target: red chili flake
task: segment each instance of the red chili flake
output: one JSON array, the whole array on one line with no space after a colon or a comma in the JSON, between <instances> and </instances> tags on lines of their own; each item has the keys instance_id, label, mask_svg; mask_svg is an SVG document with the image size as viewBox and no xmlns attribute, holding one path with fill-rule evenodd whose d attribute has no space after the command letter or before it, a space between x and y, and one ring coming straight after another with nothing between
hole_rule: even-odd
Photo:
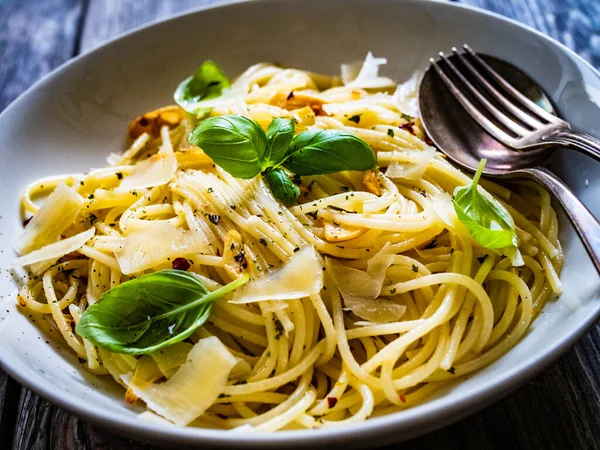
<instances>
[{"instance_id":1,"label":"red chili flake","mask_svg":"<svg viewBox=\"0 0 600 450\"><path fill-rule=\"evenodd\" d=\"M328 407L331 408L335 407L338 401L339 400L335 397L327 397Z\"/></svg>"},{"instance_id":2,"label":"red chili flake","mask_svg":"<svg viewBox=\"0 0 600 450\"><path fill-rule=\"evenodd\" d=\"M404 394L400 394L399 397L402 403L406 403L407 402L406 398Z\"/></svg>"},{"instance_id":3,"label":"red chili flake","mask_svg":"<svg viewBox=\"0 0 600 450\"><path fill-rule=\"evenodd\" d=\"M190 264L187 259L182 257L177 257L179 258L174 259L172 263L172 268L175 270L181 270L186 271L190 268Z\"/></svg>"}]
</instances>

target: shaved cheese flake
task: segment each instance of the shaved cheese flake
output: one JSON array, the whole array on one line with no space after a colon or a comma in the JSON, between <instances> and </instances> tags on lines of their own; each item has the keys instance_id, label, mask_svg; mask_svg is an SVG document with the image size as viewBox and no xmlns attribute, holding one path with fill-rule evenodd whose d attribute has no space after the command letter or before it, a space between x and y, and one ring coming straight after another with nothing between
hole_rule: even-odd
<instances>
[{"instance_id":1,"label":"shaved cheese flake","mask_svg":"<svg viewBox=\"0 0 600 450\"><path fill-rule=\"evenodd\" d=\"M320 292L323 286L323 278L321 260L314 247L310 246L302 249L293 255L291 259L281 267L263 277L252 280L242 288L237 290L231 303L249 303L267 300L287 300L301 298Z\"/></svg>"},{"instance_id":2,"label":"shaved cheese flake","mask_svg":"<svg viewBox=\"0 0 600 450\"><path fill-rule=\"evenodd\" d=\"M450 230L470 239L471 237L467 227L459 220L453 205L451 196L447 193L439 193L434 196L433 203L434 211L446 226Z\"/></svg>"},{"instance_id":3,"label":"shaved cheese flake","mask_svg":"<svg viewBox=\"0 0 600 450\"><path fill-rule=\"evenodd\" d=\"M411 77L405 82L398 85L393 97L394 102L400 111L413 117L419 117L418 94L419 81L423 73L420 71L415 71Z\"/></svg>"},{"instance_id":4,"label":"shaved cheese flake","mask_svg":"<svg viewBox=\"0 0 600 450\"><path fill-rule=\"evenodd\" d=\"M99 348L97 350L101 360L103 367L105 367L110 374L117 382L126 387L128 386L120 379L126 374L134 372L137 365L137 360L133 355L113 353Z\"/></svg>"},{"instance_id":5,"label":"shaved cheese flake","mask_svg":"<svg viewBox=\"0 0 600 450\"><path fill-rule=\"evenodd\" d=\"M371 322L382 323L398 321L407 308L403 305L399 305L388 300L376 299L380 294L387 268L391 265L395 256L387 251L389 244L385 245L368 263L367 270L363 271L346 266L331 258L326 258L326 270L331 275L343 298L345 309L352 311L355 315Z\"/></svg>"},{"instance_id":6,"label":"shaved cheese flake","mask_svg":"<svg viewBox=\"0 0 600 450\"><path fill-rule=\"evenodd\" d=\"M27 225L23 233L17 240L15 244L16 251L21 255L23 255L57 241L66 228L74 221L83 206L84 202L83 198L73 189L61 182L47 198L39 210Z\"/></svg>"},{"instance_id":7,"label":"shaved cheese flake","mask_svg":"<svg viewBox=\"0 0 600 450\"><path fill-rule=\"evenodd\" d=\"M86 231L43 247L17 259L12 263L13 267L18 266L25 266L44 261L44 262L52 264L65 255L81 248L86 242L94 236L95 232L95 228L91 228ZM39 274L34 271L34 274Z\"/></svg>"},{"instance_id":8,"label":"shaved cheese flake","mask_svg":"<svg viewBox=\"0 0 600 450\"><path fill-rule=\"evenodd\" d=\"M150 353L150 355L157 365L159 369L167 379L170 379L186 361L189 354L193 347L193 345L187 342L178 342L160 350Z\"/></svg>"},{"instance_id":9,"label":"shaved cheese flake","mask_svg":"<svg viewBox=\"0 0 600 450\"><path fill-rule=\"evenodd\" d=\"M114 252L123 273L130 274L142 271L165 262L169 258L175 258L197 253L208 253L210 249L202 234L173 226L167 222L158 221L154 223L150 221L147 225L134 231L123 239L122 248Z\"/></svg>"},{"instance_id":10,"label":"shaved cheese flake","mask_svg":"<svg viewBox=\"0 0 600 450\"><path fill-rule=\"evenodd\" d=\"M162 383L132 383L132 374L121 377L123 381L128 384L128 388L146 403L148 407L156 413L179 426L185 426L204 413L215 401L224 389L232 368L237 364L237 360L217 337L212 336L201 340L191 349L186 361L176 373L168 380Z\"/></svg>"},{"instance_id":11,"label":"shaved cheese flake","mask_svg":"<svg viewBox=\"0 0 600 450\"><path fill-rule=\"evenodd\" d=\"M169 421L150 411L145 411L138 415L138 417L140 420L154 424L163 425L173 425L173 423Z\"/></svg>"},{"instance_id":12,"label":"shaved cheese flake","mask_svg":"<svg viewBox=\"0 0 600 450\"><path fill-rule=\"evenodd\" d=\"M387 58L375 58L369 51L363 63L342 64L341 69L341 77L346 87L359 88L377 88L394 87L396 84L389 78L379 76L379 66L387 64Z\"/></svg>"},{"instance_id":13,"label":"shaved cheese flake","mask_svg":"<svg viewBox=\"0 0 600 450\"><path fill-rule=\"evenodd\" d=\"M171 142L169 138L168 129L163 128L162 134L163 142L159 152L151 157L136 164L130 175L126 176L116 190L118 192L124 192L144 188L148 188L165 184L171 181L177 169L178 163Z\"/></svg>"},{"instance_id":14,"label":"shaved cheese flake","mask_svg":"<svg viewBox=\"0 0 600 450\"><path fill-rule=\"evenodd\" d=\"M435 149L432 147L426 147L422 150L418 150L407 152L398 152L399 156L405 155L406 157L404 161L392 161L386 170L385 174L388 178L395 179L417 180L422 178L429 164L435 155Z\"/></svg>"}]
</instances>

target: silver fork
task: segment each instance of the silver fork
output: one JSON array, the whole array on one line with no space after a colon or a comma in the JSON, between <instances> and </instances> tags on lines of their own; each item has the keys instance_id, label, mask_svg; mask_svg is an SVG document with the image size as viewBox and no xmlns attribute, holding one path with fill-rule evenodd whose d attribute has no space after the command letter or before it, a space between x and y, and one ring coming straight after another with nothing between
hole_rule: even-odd
<instances>
[{"instance_id":1,"label":"silver fork","mask_svg":"<svg viewBox=\"0 0 600 450\"><path fill-rule=\"evenodd\" d=\"M471 116L476 121L489 133L502 143L515 149L524 150L552 146L560 146L574 149L584 153L600 162L600 140L585 133L573 130L569 123L546 111L519 92L474 52L466 43L463 47L465 52L460 52L454 47L452 51L466 69L478 82L477 86L472 83L459 68L440 51L439 55L447 69L460 83L455 83L439 62L431 58L430 62L442 80L454 96ZM476 106L465 94L466 90L478 101L480 106ZM483 74L495 80L500 89L496 88ZM498 107L487 99L492 98L497 102ZM501 128L497 123L503 124Z\"/></svg>"}]
</instances>

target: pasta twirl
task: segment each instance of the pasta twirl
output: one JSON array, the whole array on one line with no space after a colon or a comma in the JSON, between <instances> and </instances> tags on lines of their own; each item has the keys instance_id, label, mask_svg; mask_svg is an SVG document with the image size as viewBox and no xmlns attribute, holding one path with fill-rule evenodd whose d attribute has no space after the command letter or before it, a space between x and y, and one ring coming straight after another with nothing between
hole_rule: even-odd
<instances>
[{"instance_id":1,"label":"pasta twirl","mask_svg":"<svg viewBox=\"0 0 600 450\"><path fill-rule=\"evenodd\" d=\"M53 261L37 261L30 267L39 275L18 293L21 307L47 315L89 371L113 377L127 389L127 402L145 398L151 409L169 419L168 409L178 410L174 423L230 429L243 426L258 431L340 426L411 407L428 399L441 389L493 362L518 342L546 302L561 291L559 276L563 260L556 217L546 192L527 183L506 188L485 181L486 190L501 201L514 219L522 265L478 244L456 220L450 197L456 187L469 184L472 178L456 169L427 143L418 118L407 115L399 106L404 104L390 80L370 71L345 82L304 71L261 64L249 68L219 97L208 100L208 116L238 114L253 119L266 129L274 118L293 118L297 133L307 130L341 130L358 136L374 150L380 168L374 173L346 172L294 178L301 194L296 204L288 208L278 202L261 175L246 180L233 177L187 140L198 119L173 107L143 116L129 131L144 126L130 148L120 155L110 155L110 166L84 174L52 177L31 184L22 195L23 209L36 217L40 209L34 198L53 191L53 203L67 197L68 212L41 213L36 226L47 227L44 246L87 232L88 241L66 255L51 254ZM260 289L251 302L225 297L217 300L207 322L182 343L143 357L112 353L79 336L73 329L87 309L101 301L104 294L133 278L164 269L185 268L212 291L246 273L257 280L277 270L309 246L317 251L306 276L320 278L318 283L307 283L306 297L260 299ZM227 368L215 375L210 399L199 388L197 402L177 392L177 386L191 386L188 378L207 356L192 345L199 342L216 356L210 361L226 361ZM183 399L198 411L191 415L180 407ZM169 392L169 399L146 397L153 392ZM28 250L39 250L32 237ZM381 64L380 59L370 58L368 64ZM272 283L285 282L274 275Z\"/></svg>"}]
</instances>

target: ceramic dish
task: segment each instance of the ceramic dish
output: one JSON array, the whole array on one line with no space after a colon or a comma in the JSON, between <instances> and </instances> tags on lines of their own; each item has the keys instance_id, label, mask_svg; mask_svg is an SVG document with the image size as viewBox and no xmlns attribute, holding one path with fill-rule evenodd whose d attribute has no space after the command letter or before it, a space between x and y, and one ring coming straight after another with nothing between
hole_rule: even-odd
<instances>
[{"instance_id":1,"label":"ceramic dish","mask_svg":"<svg viewBox=\"0 0 600 450\"><path fill-rule=\"evenodd\" d=\"M277 61L285 65L328 73L338 73L340 63L363 58L368 51L389 59L384 73L402 82L416 69L423 68L432 54L468 42L478 51L500 57L527 71L551 96L561 114L577 128L600 136L600 75L567 48L532 30L496 15L450 3L379 0L308 0L265 1L236 3L194 11L129 33L62 66L29 90L0 115L0 192L0 252L0 308L0 363L10 375L58 405L82 417L125 434L165 445L240 448L275 448L378 445L408 438L442 426L481 408L511 391L548 365L572 345L600 316L599 278L578 239L566 221L561 218L561 240L566 250L566 263L561 276L566 293L558 300L549 303L523 340L496 363L420 406L347 428L255 434L165 426L142 422L122 400L122 391L106 378L97 378L80 370L76 359L56 342L44 343L48 336L16 308L17 277L7 269L14 255L11 243L21 227L18 210L18 194L28 182L45 175L82 171L103 165L107 153L123 149L127 122L140 113L171 102L173 88L203 60L210 57L232 76L257 61ZM600 213L600 166L580 155L558 151L551 162L553 167L595 213Z\"/></svg>"}]
</instances>

